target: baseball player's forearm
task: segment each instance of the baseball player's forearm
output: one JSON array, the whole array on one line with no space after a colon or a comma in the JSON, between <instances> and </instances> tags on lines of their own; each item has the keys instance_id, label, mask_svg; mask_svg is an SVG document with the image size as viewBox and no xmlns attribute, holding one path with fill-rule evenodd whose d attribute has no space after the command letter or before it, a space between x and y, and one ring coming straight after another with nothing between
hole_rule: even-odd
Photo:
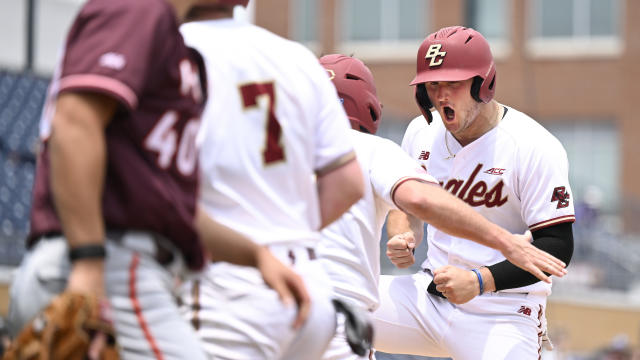
<instances>
[{"instance_id":1,"label":"baseball player's forearm","mask_svg":"<svg viewBox=\"0 0 640 360\"><path fill-rule=\"evenodd\" d=\"M106 146L104 131L116 107L115 101L103 95L70 93L60 95L56 105L56 113L52 122L52 135L48 141L51 171L50 180L56 211L60 219L65 236L71 247L104 243L104 226L101 207L102 195L106 165Z\"/></svg>"},{"instance_id":2,"label":"baseball player's forearm","mask_svg":"<svg viewBox=\"0 0 640 360\"><path fill-rule=\"evenodd\" d=\"M417 247L421 244L424 234L424 222L418 218L410 214L408 214L409 226L414 235L415 245L415 247Z\"/></svg>"},{"instance_id":3,"label":"baseball player's forearm","mask_svg":"<svg viewBox=\"0 0 640 360\"><path fill-rule=\"evenodd\" d=\"M195 227L212 261L222 261L245 266L256 266L256 257L258 245L240 233L216 221L210 217L204 208L198 206L195 219Z\"/></svg>"},{"instance_id":4,"label":"baseball player's forearm","mask_svg":"<svg viewBox=\"0 0 640 360\"><path fill-rule=\"evenodd\" d=\"M79 248L85 246L104 244L104 222L102 216L101 205L106 163L106 144L103 130L109 122L116 106L115 101L102 95L69 93L60 95L56 105L56 113L52 121L52 134L49 140L50 181L55 208L70 248ZM92 293L102 298L104 292L104 262L101 256L84 258L74 261L66 288L71 291Z\"/></svg>"},{"instance_id":5,"label":"baseball player's forearm","mask_svg":"<svg viewBox=\"0 0 640 360\"><path fill-rule=\"evenodd\" d=\"M388 238L391 239L393 236L407 232L412 230L411 227L411 222L409 218L409 215L399 210L391 210L388 215L386 225Z\"/></svg>"},{"instance_id":6,"label":"baseball player's forearm","mask_svg":"<svg viewBox=\"0 0 640 360\"><path fill-rule=\"evenodd\" d=\"M318 191L321 214L321 229L336 220L364 195L364 185L360 166L358 162L355 158L342 165L325 173L318 175Z\"/></svg>"},{"instance_id":7,"label":"baseball player's forearm","mask_svg":"<svg viewBox=\"0 0 640 360\"><path fill-rule=\"evenodd\" d=\"M445 232L451 235L472 240L481 244L501 251L507 246L511 234L502 228L490 222L461 200L436 185L413 181L407 181L399 186L395 195L395 200L402 209Z\"/></svg>"},{"instance_id":8,"label":"baseball player's forearm","mask_svg":"<svg viewBox=\"0 0 640 360\"><path fill-rule=\"evenodd\" d=\"M410 214L405 213L399 210L391 210L388 215L386 224L387 230L387 234L389 239L396 235L411 231L414 235L416 247L421 243L424 233L423 228L424 224L422 220Z\"/></svg>"},{"instance_id":9,"label":"baseball player's forearm","mask_svg":"<svg viewBox=\"0 0 640 360\"><path fill-rule=\"evenodd\" d=\"M532 232L534 246L545 251L563 261L568 265L571 259L573 252L573 244L572 223L562 223L545 228ZM491 273L491 277L495 282L495 286L496 290L501 290L515 288L530 285L539 281L536 277L509 262L505 261L486 267Z\"/></svg>"}]
</instances>

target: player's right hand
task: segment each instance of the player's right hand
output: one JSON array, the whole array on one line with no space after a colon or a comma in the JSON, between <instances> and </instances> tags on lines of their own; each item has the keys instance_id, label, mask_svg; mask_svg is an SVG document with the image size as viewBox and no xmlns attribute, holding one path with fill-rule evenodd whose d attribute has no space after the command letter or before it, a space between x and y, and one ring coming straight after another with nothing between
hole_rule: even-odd
<instances>
[{"instance_id":1,"label":"player's right hand","mask_svg":"<svg viewBox=\"0 0 640 360\"><path fill-rule=\"evenodd\" d=\"M302 278L289 267L280 262L266 247L261 246L257 256L257 264L256 268L260 271L266 284L277 292L281 301L287 305L291 305L295 302L298 307L297 315L292 326L295 329L299 329L305 322L309 315L311 304L311 299Z\"/></svg>"},{"instance_id":2,"label":"player's right hand","mask_svg":"<svg viewBox=\"0 0 640 360\"><path fill-rule=\"evenodd\" d=\"M68 292L86 294L95 296L99 301L101 308L101 315L106 316L102 319L112 323L110 306L106 296L104 281L104 259L82 259L73 262L66 289ZM100 359L103 352L107 347L107 334L101 331L96 331L92 336L87 355L87 359L94 360Z\"/></svg>"},{"instance_id":3,"label":"player's right hand","mask_svg":"<svg viewBox=\"0 0 640 360\"><path fill-rule=\"evenodd\" d=\"M91 294L96 296L101 299L105 297L104 272L104 259L80 259L73 262L67 284L67 290L74 292Z\"/></svg>"},{"instance_id":4,"label":"player's right hand","mask_svg":"<svg viewBox=\"0 0 640 360\"><path fill-rule=\"evenodd\" d=\"M529 272L544 282L551 283L550 277L545 274L546 273L560 277L564 276L567 272L565 263L552 255L538 248L531 244L532 238L531 232L527 231L524 235L513 234L513 239L510 243L510 247L501 251L505 258L515 265Z\"/></svg>"},{"instance_id":5,"label":"player's right hand","mask_svg":"<svg viewBox=\"0 0 640 360\"><path fill-rule=\"evenodd\" d=\"M409 267L415 263L415 258L414 253L416 244L413 232L406 232L393 236L387 243L387 250L386 254L390 261L397 267L401 269Z\"/></svg>"}]
</instances>

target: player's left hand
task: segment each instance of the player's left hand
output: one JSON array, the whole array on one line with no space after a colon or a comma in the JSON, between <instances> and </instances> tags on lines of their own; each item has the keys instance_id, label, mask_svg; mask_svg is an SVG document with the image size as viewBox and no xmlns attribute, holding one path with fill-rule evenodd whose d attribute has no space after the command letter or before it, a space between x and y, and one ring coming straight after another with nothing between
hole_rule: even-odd
<instances>
[{"instance_id":1,"label":"player's left hand","mask_svg":"<svg viewBox=\"0 0 640 360\"><path fill-rule=\"evenodd\" d=\"M261 273L265 283L277 292L281 301L287 305L291 305L295 302L298 307L297 315L292 326L295 329L299 329L304 323L308 317L311 305L311 300L304 283L301 277L290 268L281 262L265 247L260 246L256 267Z\"/></svg>"},{"instance_id":2,"label":"player's left hand","mask_svg":"<svg viewBox=\"0 0 640 360\"><path fill-rule=\"evenodd\" d=\"M466 303L479 294L479 286L477 278L474 272L453 266L448 265L435 269L433 281L436 285L436 289L442 293L451 303L460 304Z\"/></svg>"},{"instance_id":3,"label":"player's left hand","mask_svg":"<svg viewBox=\"0 0 640 360\"><path fill-rule=\"evenodd\" d=\"M415 263L415 259L414 252L416 244L413 232L404 232L406 233L397 234L387 241L387 250L386 254L390 261L397 267L401 269L407 268Z\"/></svg>"},{"instance_id":4,"label":"player's left hand","mask_svg":"<svg viewBox=\"0 0 640 360\"><path fill-rule=\"evenodd\" d=\"M538 248L531 244L532 240L531 232L527 231L524 235L513 234L512 241L508 242L509 247L501 251L507 260L524 270L529 272L544 282L551 283L550 277L545 274L546 273L560 277L564 276L567 272L565 263L548 253Z\"/></svg>"}]
</instances>

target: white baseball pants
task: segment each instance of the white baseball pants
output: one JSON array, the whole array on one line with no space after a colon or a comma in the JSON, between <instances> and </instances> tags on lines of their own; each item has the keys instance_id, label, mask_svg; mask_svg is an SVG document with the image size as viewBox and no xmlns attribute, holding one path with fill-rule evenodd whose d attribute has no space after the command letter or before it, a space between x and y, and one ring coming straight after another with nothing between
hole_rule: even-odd
<instances>
[{"instance_id":1,"label":"white baseball pants","mask_svg":"<svg viewBox=\"0 0 640 360\"><path fill-rule=\"evenodd\" d=\"M451 357L456 360L538 360L541 349L541 336L546 326L544 316L545 296L511 293L486 293L461 306L451 303L447 300L427 293L427 288L432 279L431 275L421 272L413 275L397 276L381 275L379 289L381 306L373 313L375 334L374 341L374 349L385 352L438 357Z\"/></svg>"},{"instance_id":2,"label":"white baseball pants","mask_svg":"<svg viewBox=\"0 0 640 360\"><path fill-rule=\"evenodd\" d=\"M240 360L274 360L278 359L295 360L312 360L321 358L336 329L335 311L330 300L331 290L329 279L319 261L311 259L312 251L304 247L291 245L270 246L270 250L283 262L290 265L303 277L312 299L311 313L305 325L297 332L291 327L296 311L296 305L285 306L279 299L276 292L266 286L259 272L255 268L237 266L226 263L213 263L199 280L184 283L182 292L184 316L191 321L204 343L205 350L211 359Z\"/></svg>"},{"instance_id":3,"label":"white baseball pants","mask_svg":"<svg viewBox=\"0 0 640 360\"><path fill-rule=\"evenodd\" d=\"M175 276L184 269L179 253L174 248L173 262L166 267L161 266L155 259L156 243L147 233L137 232L126 232L119 242L107 240L107 256L105 264L105 278L106 290L112 309L116 335L122 359L152 359L179 360L188 359L205 360L206 356L194 329L181 317L175 298ZM70 269L67 243L63 237L41 239L23 260L11 285L9 319L14 333L20 329L42 309L46 306L53 297L64 290Z\"/></svg>"}]
</instances>

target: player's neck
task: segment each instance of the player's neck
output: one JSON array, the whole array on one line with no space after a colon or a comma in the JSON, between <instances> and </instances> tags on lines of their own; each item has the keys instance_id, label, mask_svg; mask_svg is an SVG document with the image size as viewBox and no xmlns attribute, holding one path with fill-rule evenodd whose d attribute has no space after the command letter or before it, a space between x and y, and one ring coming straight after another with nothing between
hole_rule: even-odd
<instances>
[{"instance_id":1,"label":"player's neck","mask_svg":"<svg viewBox=\"0 0 640 360\"><path fill-rule=\"evenodd\" d=\"M480 112L472 122L472 124L461 134L456 134L454 135L457 141L463 146L467 145L479 138L497 126L503 115L504 107L494 100L493 99L490 103L480 105Z\"/></svg>"},{"instance_id":2,"label":"player's neck","mask_svg":"<svg viewBox=\"0 0 640 360\"><path fill-rule=\"evenodd\" d=\"M215 20L222 19L233 18L233 6L225 5L214 4L212 5L198 5L191 8L187 14L185 21L192 21Z\"/></svg>"},{"instance_id":3,"label":"player's neck","mask_svg":"<svg viewBox=\"0 0 640 360\"><path fill-rule=\"evenodd\" d=\"M196 0L166 0L174 9L175 14L178 24L182 24L184 21L186 16L189 11L193 6Z\"/></svg>"}]
</instances>

